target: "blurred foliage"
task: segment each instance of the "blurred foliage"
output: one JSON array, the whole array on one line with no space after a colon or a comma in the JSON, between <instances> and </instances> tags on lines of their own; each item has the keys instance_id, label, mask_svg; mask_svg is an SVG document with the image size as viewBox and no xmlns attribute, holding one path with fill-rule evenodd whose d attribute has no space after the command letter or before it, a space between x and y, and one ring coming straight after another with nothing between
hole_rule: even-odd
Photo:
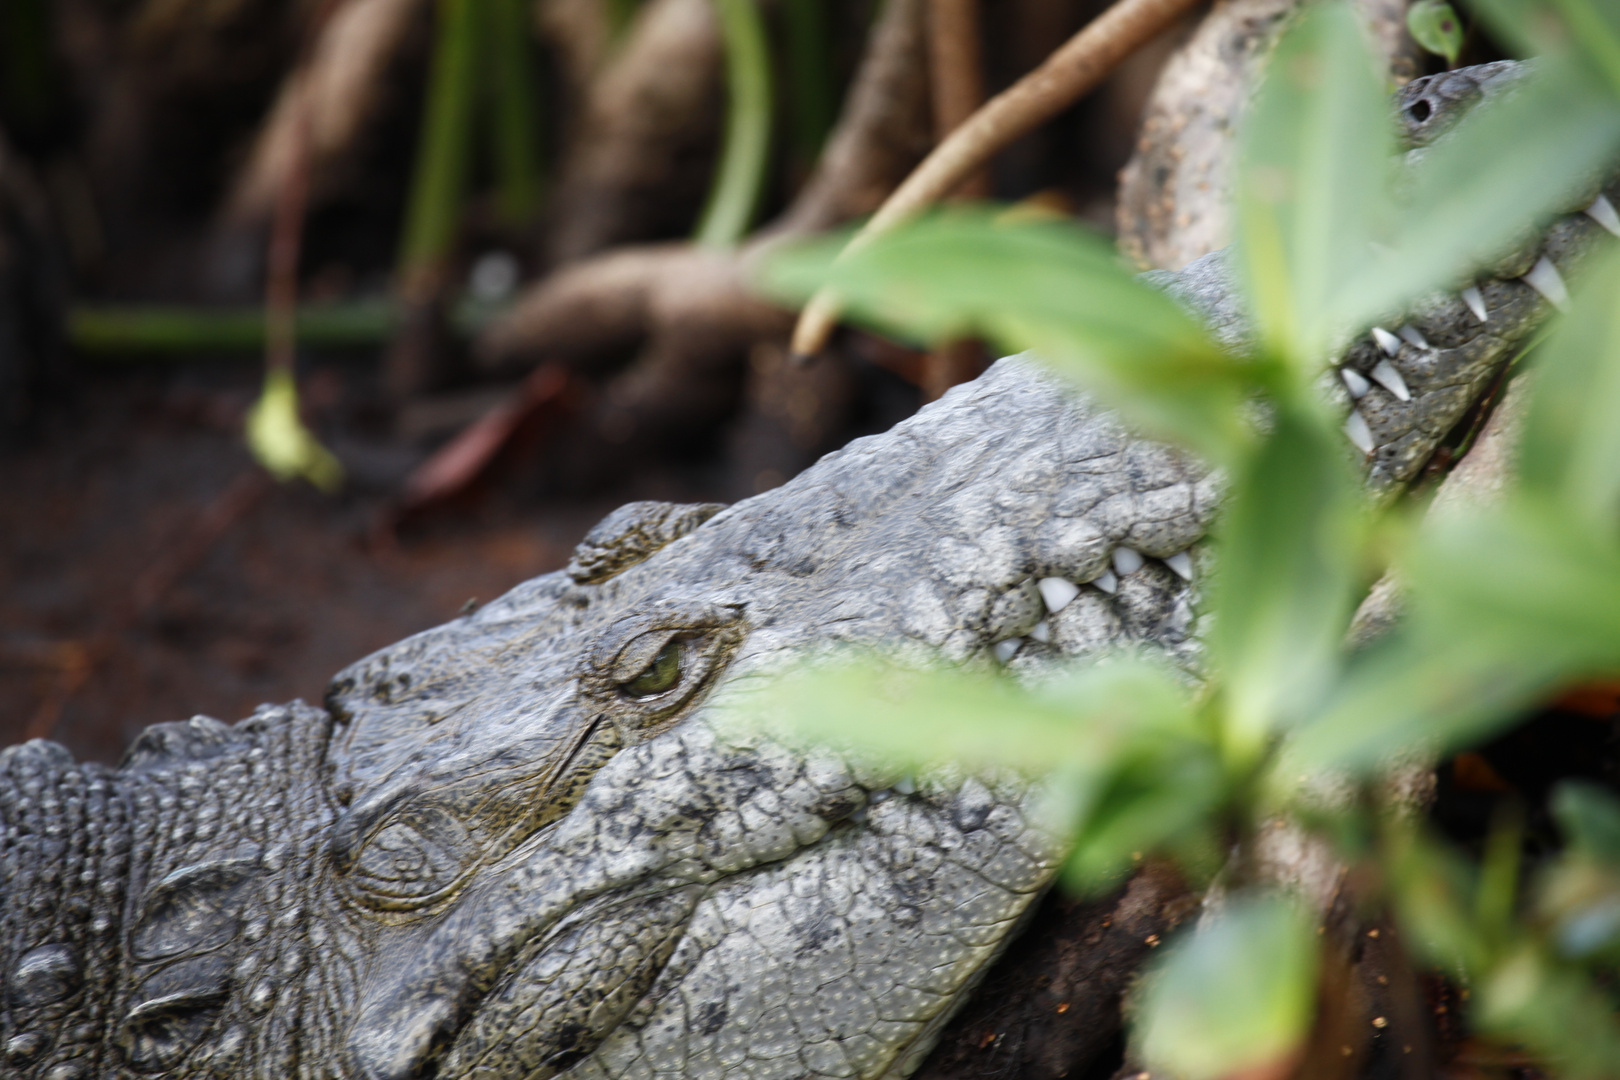
<instances>
[{"instance_id":1,"label":"blurred foliage","mask_svg":"<svg viewBox=\"0 0 1620 1080\"><path fill-rule=\"evenodd\" d=\"M1407 27L1415 42L1426 51L1445 58L1450 66L1456 67L1463 43L1463 33L1460 20L1451 5L1442 0L1418 0L1407 9Z\"/></svg>"},{"instance_id":2,"label":"blurred foliage","mask_svg":"<svg viewBox=\"0 0 1620 1080\"><path fill-rule=\"evenodd\" d=\"M1280 40L1242 136L1233 260L1256 334L1250 354L1227 352L1166 296L1125 269L1102 240L1053 223L1018 221L983 210L943 212L853 252L830 240L780 257L766 274L769 288L799 299L828 284L856 317L914 341L936 343L973 333L1009 351L1030 349L1154 435L1186 445L1226 469L1230 492L1213 540L1201 617L1210 650L1197 684L1144 656L1114 656L1052 685L1020 687L995 670L906 672L882 659L831 659L779 681L766 714L900 768L940 768L942 760L1036 776L1050 814L1073 839L1066 878L1088 890L1110 888L1146 854L1175 857L1196 881L1221 871L1226 901L1161 959L1139 997L1136 1045L1153 1074L1197 1080L1288 1066L1315 1017L1315 921L1226 853L1245 850L1262 822L1286 813L1338 843L1382 888L1363 902L1390 906L1419 956L1475 989L1472 1021L1482 1033L1529 1049L1559 1077L1620 1077L1620 1021L1601 977L1620 956L1620 803L1596 788L1564 787L1556 804L1569 844L1522 897L1519 830L1504 823L1478 866L1449 851L1377 794L1391 764L1460 749L1491 734L1556 689L1620 667L1620 252L1604 251L1576 293L1574 310L1539 352L1519 478L1499 504L1422 519L1370 505L1361 493L1337 422L1312 387L1350 337L1433 289L1458 288L1478 267L1563 210L1620 149L1620 5L1579 0L1481 0L1479 12L1501 36L1541 54L1524 84L1403 165L1378 71L1349 6L1327 1L1309 6ZM1355 654L1343 643L1356 600L1384 564L1406 585L1407 615L1391 638ZM1323 810L1321 790L1362 788Z\"/></svg>"},{"instance_id":3,"label":"blurred foliage","mask_svg":"<svg viewBox=\"0 0 1620 1080\"><path fill-rule=\"evenodd\" d=\"M300 417L296 385L292 372L279 368L273 368L267 372L263 393L247 415L246 438L255 458L278 480L286 483L301 477L323 491L333 492L342 484L343 470L336 458L322 446Z\"/></svg>"}]
</instances>

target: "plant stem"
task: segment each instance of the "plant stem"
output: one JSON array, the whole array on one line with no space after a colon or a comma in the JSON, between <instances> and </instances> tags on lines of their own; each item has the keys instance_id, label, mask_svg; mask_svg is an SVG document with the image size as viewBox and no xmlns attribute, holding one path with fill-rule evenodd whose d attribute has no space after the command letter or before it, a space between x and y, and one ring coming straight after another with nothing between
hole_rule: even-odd
<instances>
[{"instance_id":1,"label":"plant stem","mask_svg":"<svg viewBox=\"0 0 1620 1080\"><path fill-rule=\"evenodd\" d=\"M751 224L760 197L768 163L772 106L768 48L763 23L755 0L714 0L720 20L726 49L729 101L724 145L708 202L696 231L696 241L704 246L731 247L743 238Z\"/></svg>"},{"instance_id":2,"label":"plant stem","mask_svg":"<svg viewBox=\"0 0 1620 1080\"><path fill-rule=\"evenodd\" d=\"M266 313L259 307L211 308L133 305L129 306L79 306L68 311L67 335L75 351L100 357L146 353L249 352L265 348L268 331ZM328 347L376 346L388 340L402 324L401 307L392 300L364 300L300 306L292 325L297 343ZM467 302L457 305L450 322L459 335L470 337L491 320L497 310L491 306Z\"/></svg>"},{"instance_id":3,"label":"plant stem","mask_svg":"<svg viewBox=\"0 0 1620 1080\"><path fill-rule=\"evenodd\" d=\"M1118 0L1035 69L986 104L942 142L893 193L853 239L845 251L859 249L951 193L1001 149L1053 117L1099 83L1122 60L1170 25L1197 0ZM792 350L800 357L820 352L838 321L842 305L834 293L824 289L805 306L794 332Z\"/></svg>"},{"instance_id":4,"label":"plant stem","mask_svg":"<svg viewBox=\"0 0 1620 1080\"><path fill-rule=\"evenodd\" d=\"M434 290L456 238L467 182L477 68L479 0L439 0L437 32L428 95L413 177L400 256L400 287L407 297L419 297Z\"/></svg>"},{"instance_id":5,"label":"plant stem","mask_svg":"<svg viewBox=\"0 0 1620 1080\"><path fill-rule=\"evenodd\" d=\"M534 53L524 0L488 0L486 39L491 53L492 131L497 189L497 209L503 225L518 230L532 223L541 195L540 154L533 65Z\"/></svg>"},{"instance_id":6,"label":"plant stem","mask_svg":"<svg viewBox=\"0 0 1620 1080\"><path fill-rule=\"evenodd\" d=\"M828 37L828 14L826 0L786 0L782 8L785 21L787 62L792 82L793 140L795 156L807 166L814 162L833 124L835 110L832 61Z\"/></svg>"}]
</instances>

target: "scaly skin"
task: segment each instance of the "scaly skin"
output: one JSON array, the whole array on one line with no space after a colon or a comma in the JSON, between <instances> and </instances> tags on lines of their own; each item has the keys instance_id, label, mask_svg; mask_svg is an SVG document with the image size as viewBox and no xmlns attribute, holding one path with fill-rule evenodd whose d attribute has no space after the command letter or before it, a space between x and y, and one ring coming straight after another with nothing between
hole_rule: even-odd
<instances>
[{"instance_id":1,"label":"scaly skin","mask_svg":"<svg viewBox=\"0 0 1620 1080\"><path fill-rule=\"evenodd\" d=\"M233 728L205 718L148 729L118 771L74 763L61 748L38 742L0 752L0 1045L8 1075L64 1080L151 1075L182 1077L708 1077L902 1076L912 1069L1054 875L1062 843L1036 825L1019 785L973 778L912 783L717 725L717 701L800 655L834 644L877 645L924 662L1001 663L1023 673L1128 644L1156 648L1195 670L1194 589L1184 578L1218 503L1219 480L1187 455L1132 437L1109 414L1014 358L884 434L853 443L780 488L724 510L643 505L620 511L587 537L570 569L530 581L477 612L383 650L338 675L323 709L269 706ZM1393 359L1415 396L1409 405L1375 387L1358 404L1380 442L1372 479L1405 477L1528 332L1543 307L1526 285L1495 279L1481 285L1491 320L1480 325L1460 302L1438 297L1412 318L1436 349L1402 348ZM1243 332L1215 260L1165 282L1235 341ZM1570 217L1545 242L1555 262L1573 256L1597 226ZM1037 582L1053 577L1079 589L1050 612ZM1369 343L1359 342L1346 362L1370 370Z\"/></svg>"}]
</instances>

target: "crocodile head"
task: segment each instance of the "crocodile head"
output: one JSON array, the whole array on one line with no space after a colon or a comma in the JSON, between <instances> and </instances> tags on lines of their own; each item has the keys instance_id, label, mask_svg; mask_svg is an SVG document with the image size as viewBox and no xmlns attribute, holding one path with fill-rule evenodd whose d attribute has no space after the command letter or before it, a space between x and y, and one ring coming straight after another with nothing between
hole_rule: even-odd
<instances>
[{"instance_id":1,"label":"crocodile head","mask_svg":"<svg viewBox=\"0 0 1620 1080\"><path fill-rule=\"evenodd\" d=\"M85 811L67 831L90 834L74 869L107 882L80 919L28 921L26 902L4 906L17 937L0 960L26 973L71 960L83 975L71 990L39 973L26 1007L8 1006L5 1034L29 1076L81 1062L95 1075L431 1077L899 1075L910 1069L1051 877L1061 851L1027 814L1018 788L977 780L913 783L715 723L716 701L805 651L842 643L881 645L925 658L1027 667L1134 638L1157 642L1191 662L1191 585L1166 563L1202 535L1218 494L1205 469L1175 451L1132 438L1108 415L1014 359L885 434L856 442L780 488L728 508L633 506L602 523L565 571L533 580L473 613L379 652L337 676L324 709L273 707L232 728L204 718L150 729L117 773L76 765L37 744L0 755L0 788L88 791L114 810ZM54 873L45 846L7 851L10 880L25 898ZM82 819L122 814L111 849ZM1 798L13 834L33 829Z\"/></svg>"},{"instance_id":2,"label":"crocodile head","mask_svg":"<svg viewBox=\"0 0 1620 1080\"><path fill-rule=\"evenodd\" d=\"M853 443L780 488L728 508L633 505L592 531L567 571L530 581L475 613L387 648L338 675L326 706L267 707L234 728L206 718L148 729L118 771L74 763L62 748L39 742L0 751L0 1045L8 1075L67 1080L97 1076L450 1078L904 1076L1052 878L1061 844L1033 823L1019 787L972 778L916 784L826 754L777 744L763 715L750 736L715 723L718 701L797 656L844 643L1025 671L1135 641L1196 670L1194 546L1215 510L1218 484L1196 461L1128 434L1111 416L1019 360L1008 360L887 433ZM1620 219L1598 198L1458 295L1428 298L1396 332L1359 338L1328 378L1375 488L1409 478L1545 312L1547 284ZM1157 279L1238 345L1245 329L1219 256ZM1449 83L1424 83L1404 97L1442 113Z\"/></svg>"},{"instance_id":3,"label":"crocodile head","mask_svg":"<svg viewBox=\"0 0 1620 1080\"><path fill-rule=\"evenodd\" d=\"M575 1074L883 1075L915 1054L1049 879L1058 851L1025 817L1016 795L977 784L893 794L893 777L718 730L709 720L715 699L797 654L833 643L879 644L969 662L1032 664L1134 635L1185 645L1190 586L1156 557L1181 553L1203 533L1216 493L1204 470L1171 450L1138 441L1019 362L1010 362L889 434L855 444L779 489L728 509L640 504L618 512L587 537L568 572L534 580L472 615L383 651L340 675L327 702L336 721L322 779L335 813L316 864L324 914L358 962L338 1052L356 1076L546 1077L573 1067ZM1036 583L1044 578L1085 586L1052 617ZM1140 554L1110 595L1093 583L1128 552Z\"/></svg>"}]
</instances>

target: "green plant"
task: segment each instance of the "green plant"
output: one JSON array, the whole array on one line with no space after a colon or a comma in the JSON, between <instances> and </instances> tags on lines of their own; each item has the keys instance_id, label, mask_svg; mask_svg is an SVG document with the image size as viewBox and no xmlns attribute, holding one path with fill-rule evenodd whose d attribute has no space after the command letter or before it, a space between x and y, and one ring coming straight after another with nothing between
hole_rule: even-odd
<instances>
[{"instance_id":1,"label":"green plant","mask_svg":"<svg viewBox=\"0 0 1620 1080\"><path fill-rule=\"evenodd\" d=\"M1500 505L1419 521L1362 496L1333 417L1312 388L1325 364L1349 337L1433 288L1456 288L1475 267L1554 214L1620 149L1620 7L1583 0L1489 0L1477 6L1501 36L1542 54L1532 78L1499 106L1477 112L1402 173L1383 86L1349 7L1327 2L1309 7L1279 42L1245 130L1237 183L1235 263L1256 331L1251 353L1226 352L1170 300L1127 273L1103 240L1057 224L1004 221L985 211L944 213L840 256L834 240L777 261L771 287L800 299L829 286L852 314L908 338L936 342L974 333L1010 350L1032 349L1149 432L1190 447L1227 470L1230 494L1215 536L1205 607L1209 666L1196 686L1148 657L1122 657L1042 689L1021 688L989 671L903 673L874 658L788 675L770 710L801 729L912 767L946 758L1004 765L1041 775L1074 841L1065 876L1081 889L1109 888L1146 852L1175 857L1193 878L1208 881L1272 817L1286 814L1333 840L1379 884L1366 902L1390 906L1418 954L1476 988L1474 1023L1573 1077L1620 1076L1620 1020L1594 977L1620 946L1620 804L1590 789L1560 796L1572 843L1527 906L1518 899L1519 844L1504 830L1477 871L1375 800L1377 779L1393 760L1468 746L1559 686L1620 667L1620 255L1605 252L1537 360L1538 382L1524 430L1521 477ZM1315 1010L1315 917L1265 889L1241 858L1225 867L1226 911L1163 957L1140 1000L1138 1043L1155 1072L1198 1080L1285 1066L1300 1049ZM1386 558L1406 585L1408 615L1392 637L1357 654L1343 644L1355 601ZM1364 795L1321 806L1320 780L1330 776L1360 784Z\"/></svg>"}]
</instances>

